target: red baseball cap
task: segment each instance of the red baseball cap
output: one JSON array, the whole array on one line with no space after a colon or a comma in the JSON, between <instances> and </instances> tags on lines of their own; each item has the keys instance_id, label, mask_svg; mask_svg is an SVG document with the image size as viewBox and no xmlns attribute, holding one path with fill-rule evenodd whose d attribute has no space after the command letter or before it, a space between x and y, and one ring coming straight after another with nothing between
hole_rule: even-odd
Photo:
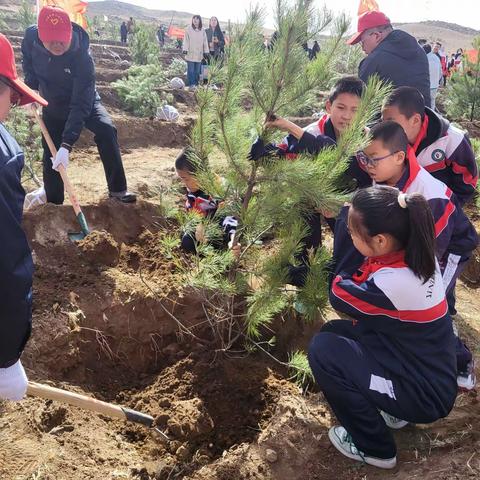
<instances>
[{"instance_id":1,"label":"red baseball cap","mask_svg":"<svg viewBox=\"0 0 480 480\"><path fill-rule=\"evenodd\" d=\"M20 105L24 105L35 102L43 106L47 106L48 102L35 92L19 79L17 74L13 49L9 41L4 35L0 33L0 76L7 78L11 87L15 89L20 96Z\"/></svg>"},{"instance_id":2,"label":"red baseball cap","mask_svg":"<svg viewBox=\"0 0 480 480\"><path fill-rule=\"evenodd\" d=\"M55 42L53 41L68 43L71 41L72 35L72 24L67 12L58 7L50 6L46 6L40 10L38 18L38 34L40 39L43 43L48 42Z\"/></svg>"},{"instance_id":3,"label":"red baseball cap","mask_svg":"<svg viewBox=\"0 0 480 480\"><path fill-rule=\"evenodd\" d=\"M357 31L346 43L350 45L354 45L360 42L361 36L366 30L377 27L384 26L392 24L390 20L384 13L377 11L368 11L359 16L358 21Z\"/></svg>"}]
</instances>

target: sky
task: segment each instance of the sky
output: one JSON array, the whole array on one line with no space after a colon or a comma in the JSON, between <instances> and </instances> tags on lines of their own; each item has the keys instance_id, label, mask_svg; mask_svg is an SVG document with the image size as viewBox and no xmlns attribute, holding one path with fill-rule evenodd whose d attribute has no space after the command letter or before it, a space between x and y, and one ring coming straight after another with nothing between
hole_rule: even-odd
<instances>
[{"instance_id":1,"label":"sky","mask_svg":"<svg viewBox=\"0 0 480 480\"><path fill-rule=\"evenodd\" d=\"M394 23L415 22L426 20L440 20L450 22L480 30L480 0L377 0L379 7ZM252 0L125 0L130 3L154 9L183 11L200 14L204 17L216 16L225 21L230 20L234 21L242 19ZM359 0L315 0L319 7L325 3L327 7L336 12L344 11L354 20L357 15ZM266 9L267 17L266 26L271 28L273 24L272 15L275 0L261 0L257 2Z\"/></svg>"}]
</instances>

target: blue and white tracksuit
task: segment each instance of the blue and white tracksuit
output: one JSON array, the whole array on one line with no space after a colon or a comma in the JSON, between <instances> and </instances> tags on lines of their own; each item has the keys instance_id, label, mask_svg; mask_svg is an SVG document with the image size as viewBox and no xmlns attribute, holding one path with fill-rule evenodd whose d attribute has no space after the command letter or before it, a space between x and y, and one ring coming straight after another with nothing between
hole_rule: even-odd
<instances>
[{"instance_id":1,"label":"blue and white tracksuit","mask_svg":"<svg viewBox=\"0 0 480 480\"><path fill-rule=\"evenodd\" d=\"M478 180L478 170L474 152L467 134L456 127L427 107L422 127L414 145L414 149L419 164L433 176L444 183L452 190L461 206L473 197Z\"/></svg>"},{"instance_id":2,"label":"blue and white tracksuit","mask_svg":"<svg viewBox=\"0 0 480 480\"><path fill-rule=\"evenodd\" d=\"M393 437L378 410L413 423L429 423L448 415L454 404L457 392L456 373L455 340L444 291L442 277L438 264L434 275L426 282L417 277L404 261L404 250L386 256L367 258L356 274L342 272L334 279L330 297L331 305L338 311L350 316L354 321L338 320L327 323L311 342L308 357L315 378L339 421L351 436L356 447L367 456L388 459L397 455Z\"/></svg>"},{"instance_id":3,"label":"blue and white tracksuit","mask_svg":"<svg viewBox=\"0 0 480 480\"><path fill-rule=\"evenodd\" d=\"M458 204L451 190L440 181L434 178L424 169L418 165L413 149L409 148L407 167L402 177L396 186L403 192L408 194L419 193L425 197L432 211L435 224L436 242L436 253L443 277L444 286L451 311L454 311L455 300L453 294L457 279L478 243L478 237L475 229ZM363 257L354 246L347 228L348 207L344 207L336 220L334 239L334 275L342 270L353 273L363 261ZM462 343L458 341L458 353L459 371L462 371L471 359L471 354Z\"/></svg>"}]
</instances>

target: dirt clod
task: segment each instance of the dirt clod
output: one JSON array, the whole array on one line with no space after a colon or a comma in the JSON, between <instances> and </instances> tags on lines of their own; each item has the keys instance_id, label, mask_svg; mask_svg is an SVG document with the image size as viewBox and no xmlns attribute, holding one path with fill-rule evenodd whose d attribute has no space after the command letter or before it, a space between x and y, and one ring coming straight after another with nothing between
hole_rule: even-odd
<instances>
[{"instance_id":1,"label":"dirt clod","mask_svg":"<svg viewBox=\"0 0 480 480\"><path fill-rule=\"evenodd\" d=\"M274 463L277 462L278 458L278 455L276 451L271 449L267 449L265 455L266 460L270 463Z\"/></svg>"},{"instance_id":2,"label":"dirt clod","mask_svg":"<svg viewBox=\"0 0 480 480\"><path fill-rule=\"evenodd\" d=\"M93 231L82 240L78 242L78 245L88 260L95 265L112 267L118 264L120 251L119 246L111 234L104 230Z\"/></svg>"},{"instance_id":3,"label":"dirt clod","mask_svg":"<svg viewBox=\"0 0 480 480\"><path fill-rule=\"evenodd\" d=\"M166 422L169 429L175 437L179 438L192 440L199 436L204 435L212 431L214 427L214 423L207 411L202 400L197 398L175 402L172 409L172 417Z\"/></svg>"}]
</instances>

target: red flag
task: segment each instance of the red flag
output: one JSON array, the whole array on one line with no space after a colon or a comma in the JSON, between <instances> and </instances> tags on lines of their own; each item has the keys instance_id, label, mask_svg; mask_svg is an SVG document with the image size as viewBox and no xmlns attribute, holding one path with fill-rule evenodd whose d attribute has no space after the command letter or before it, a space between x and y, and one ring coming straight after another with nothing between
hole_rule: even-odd
<instances>
[{"instance_id":1,"label":"red flag","mask_svg":"<svg viewBox=\"0 0 480 480\"><path fill-rule=\"evenodd\" d=\"M45 6L56 6L61 8L69 14L71 21L75 22L84 28L87 28L87 22L85 16L87 9L88 2L81 0L39 0L38 5L39 9Z\"/></svg>"},{"instance_id":2,"label":"red flag","mask_svg":"<svg viewBox=\"0 0 480 480\"><path fill-rule=\"evenodd\" d=\"M169 29L168 27L167 35L170 37L174 37L178 39L183 39L185 35L185 30L178 27L176 27L172 25L170 25Z\"/></svg>"},{"instance_id":3,"label":"red flag","mask_svg":"<svg viewBox=\"0 0 480 480\"><path fill-rule=\"evenodd\" d=\"M377 0L360 0L360 2L358 12L358 16L359 16L369 11L380 11L379 7L376 1Z\"/></svg>"}]
</instances>

